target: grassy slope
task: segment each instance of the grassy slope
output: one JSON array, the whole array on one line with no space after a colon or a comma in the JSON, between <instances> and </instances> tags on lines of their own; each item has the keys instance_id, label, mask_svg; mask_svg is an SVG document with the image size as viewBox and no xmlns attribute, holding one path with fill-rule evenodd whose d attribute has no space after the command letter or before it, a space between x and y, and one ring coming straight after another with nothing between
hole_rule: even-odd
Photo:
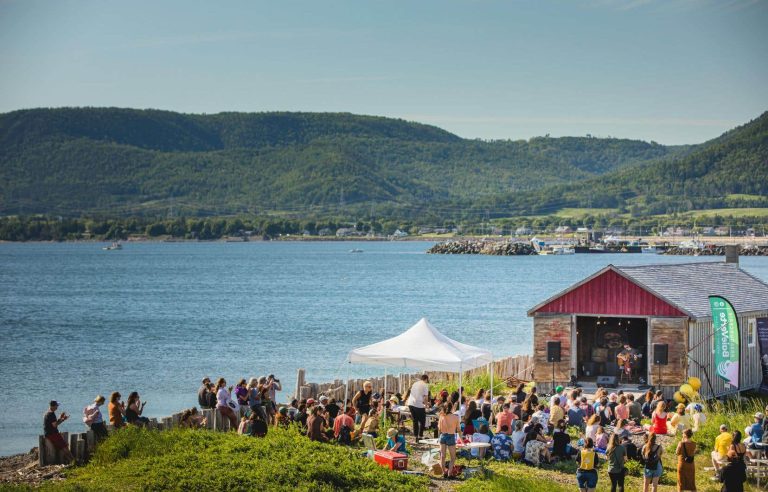
<instances>
[{"instance_id":1,"label":"grassy slope","mask_svg":"<svg viewBox=\"0 0 768 492\"><path fill-rule=\"evenodd\" d=\"M315 443L293 431L271 430L266 438L261 439L206 431L177 430L169 432L154 432L133 428L129 428L116 434L101 446L91 464L73 470L65 482L47 484L46 489L83 490L334 490L425 490L426 479L391 472L368 460L360 458L358 452L346 448Z\"/></svg>"}]
</instances>

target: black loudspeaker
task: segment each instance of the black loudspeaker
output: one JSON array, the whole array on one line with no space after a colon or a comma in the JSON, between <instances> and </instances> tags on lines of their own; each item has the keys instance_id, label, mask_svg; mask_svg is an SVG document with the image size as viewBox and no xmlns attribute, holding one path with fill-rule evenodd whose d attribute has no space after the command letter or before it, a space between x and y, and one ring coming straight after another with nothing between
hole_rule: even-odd
<instances>
[{"instance_id":1,"label":"black loudspeaker","mask_svg":"<svg viewBox=\"0 0 768 492\"><path fill-rule=\"evenodd\" d=\"M654 364L659 365L668 365L668 344L653 344Z\"/></svg>"},{"instance_id":2,"label":"black loudspeaker","mask_svg":"<svg viewBox=\"0 0 768 492\"><path fill-rule=\"evenodd\" d=\"M615 388L618 386L617 381L617 376L597 376L597 386L600 387Z\"/></svg>"},{"instance_id":3,"label":"black loudspeaker","mask_svg":"<svg viewBox=\"0 0 768 492\"><path fill-rule=\"evenodd\" d=\"M547 341L547 361L551 363L556 362L561 362L561 341Z\"/></svg>"}]
</instances>

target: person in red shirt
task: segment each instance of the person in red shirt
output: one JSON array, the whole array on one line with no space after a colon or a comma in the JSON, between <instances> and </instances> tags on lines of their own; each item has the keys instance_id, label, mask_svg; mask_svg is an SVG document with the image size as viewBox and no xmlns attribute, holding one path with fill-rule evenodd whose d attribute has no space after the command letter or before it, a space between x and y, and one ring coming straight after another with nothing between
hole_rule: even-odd
<instances>
[{"instance_id":1,"label":"person in red shirt","mask_svg":"<svg viewBox=\"0 0 768 492\"><path fill-rule=\"evenodd\" d=\"M509 429L513 428L513 423L516 417L511 411L510 403L504 403L502 407L502 412L496 416L497 429L496 432L500 432L502 427L505 426Z\"/></svg>"},{"instance_id":2,"label":"person in red shirt","mask_svg":"<svg viewBox=\"0 0 768 492\"><path fill-rule=\"evenodd\" d=\"M337 439L341 431L341 428L345 426L349 428L352 433L355 428L354 418L355 412L353 407L349 406L344 414L338 416L334 421L333 425L334 437Z\"/></svg>"}]
</instances>

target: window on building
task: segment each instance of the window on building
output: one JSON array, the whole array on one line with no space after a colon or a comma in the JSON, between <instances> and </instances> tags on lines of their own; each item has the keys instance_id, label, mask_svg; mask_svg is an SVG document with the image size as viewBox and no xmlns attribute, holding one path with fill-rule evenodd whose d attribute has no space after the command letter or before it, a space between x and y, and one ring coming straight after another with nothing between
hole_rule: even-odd
<instances>
[{"instance_id":1,"label":"window on building","mask_svg":"<svg viewBox=\"0 0 768 492\"><path fill-rule=\"evenodd\" d=\"M757 335L756 322L756 318L749 318L747 325L747 335L748 347L754 347L756 344Z\"/></svg>"}]
</instances>

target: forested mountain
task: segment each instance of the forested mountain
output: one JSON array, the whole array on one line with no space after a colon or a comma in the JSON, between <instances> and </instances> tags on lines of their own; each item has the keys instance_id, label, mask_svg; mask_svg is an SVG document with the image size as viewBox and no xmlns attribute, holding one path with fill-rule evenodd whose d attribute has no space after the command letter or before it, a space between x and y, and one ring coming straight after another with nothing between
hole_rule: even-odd
<instances>
[{"instance_id":1,"label":"forested mountain","mask_svg":"<svg viewBox=\"0 0 768 492\"><path fill-rule=\"evenodd\" d=\"M0 115L0 214L39 213L69 216L194 215L260 214L270 212L354 217L375 207L376 216L458 216L481 209L494 216L551 211L563 206L646 206L703 193L727 180L723 193L765 193L766 179L754 185L752 177L765 176L765 116L700 147L679 148L632 140L583 137L535 138L525 141L485 141L464 139L436 127L394 119L338 113L223 113L212 115L190 115L164 111L109 108L28 109Z\"/></svg>"},{"instance_id":2,"label":"forested mountain","mask_svg":"<svg viewBox=\"0 0 768 492\"><path fill-rule=\"evenodd\" d=\"M565 207L626 208L636 216L663 214L693 210L732 207L768 207L768 112L753 120L697 147L686 155L667 156L636 167L622 169L566 186L561 185L523 194L509 194L503 199L496 197L495 203L503 203L505 207L523 215L530 213L550 213Z\"/></svg>"}]
</instances>

